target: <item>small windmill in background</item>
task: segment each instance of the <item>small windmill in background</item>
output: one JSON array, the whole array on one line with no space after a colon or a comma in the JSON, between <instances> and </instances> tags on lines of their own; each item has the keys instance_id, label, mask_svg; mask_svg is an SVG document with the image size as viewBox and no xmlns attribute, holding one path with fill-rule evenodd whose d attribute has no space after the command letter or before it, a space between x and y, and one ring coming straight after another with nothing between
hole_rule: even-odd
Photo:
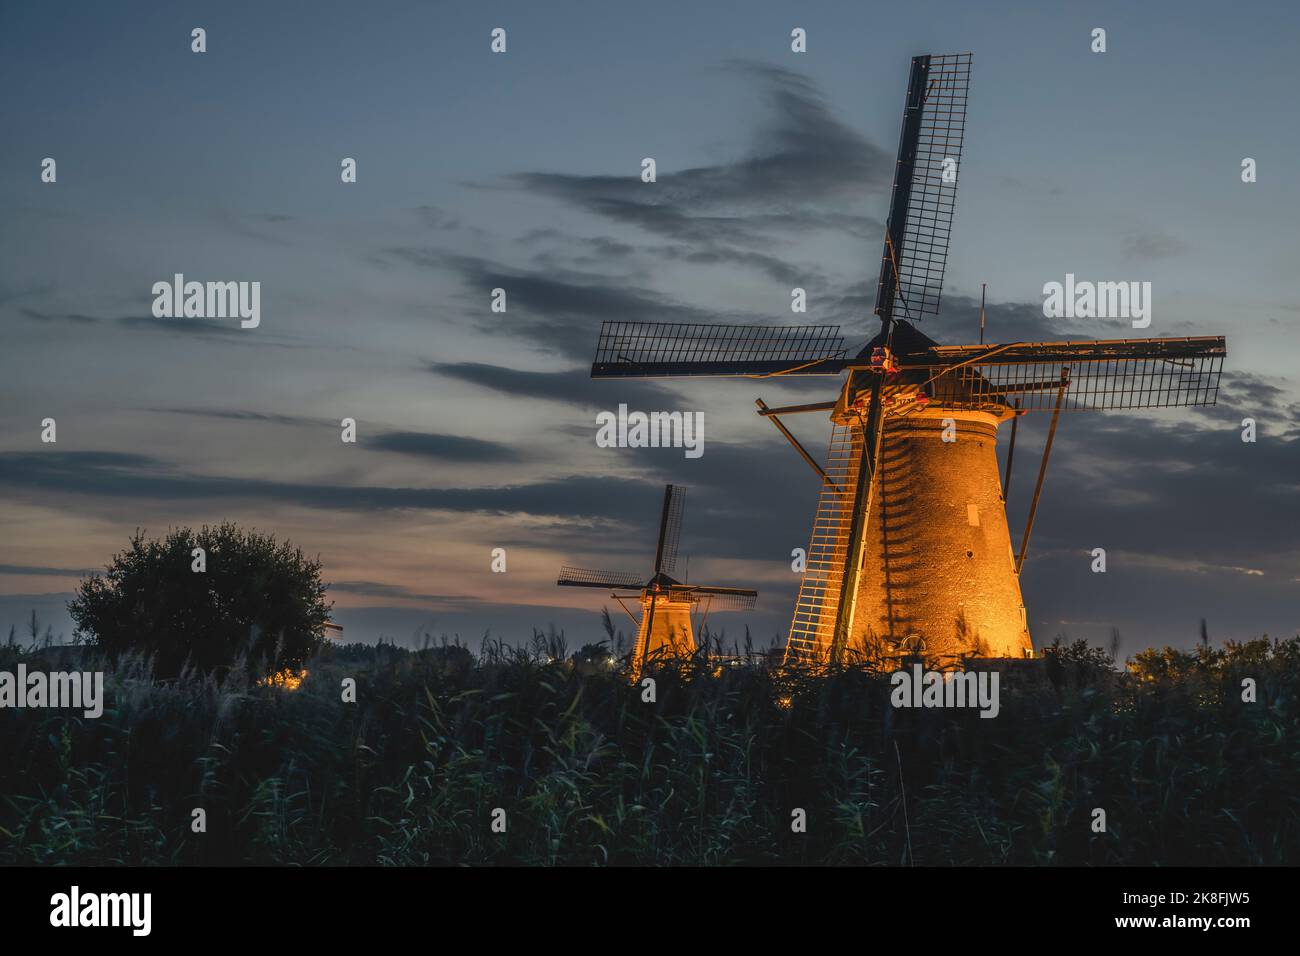
<instances>
[{"instance_id":1,"label":"small windmill in background","mask_svg":"<svg viewBox=\"0 0 1300 956\"><path fill-rule=\"evenodd\" d=\"M652 575L646 581L642 575L564 567L557 582L559 586L600 588L608 590L638 626L632 656L632 672L639 673L647 660L672 656L687 656L696 650L691 613L701 609L705 620L709 611L753 608L757 594L755 590L686 584L675 579L679 542L685 507L685 487L666 485ZM632 613L626 602L639 599L642 611L639 619Z\"/></svg>"},{"instance_id":2,"label":"small windmill in background","mask_svg":"<svg viewBox=\"0 0 1300 956\"><path fill-rule=\"evenodd\" d=\"M881 330L851 357L837 326L782 327L607 321L601 327L592 378L707 376L762 378L848 374L835 400L780 408L759 407L816 473L822 486L787 645L786 661L826 664L851 653L918 645L931 658L1024 657L1034 653L1019 584L1059 416L1066 410L1143 409L1215 404L1226 346L1222 336L992 344L980 344L940 345L913 324L939 310L963 142L972 56L966 53L912 58L875 309ZM1012 549L1005 507L1018 417L1031 410L1051 410L1050 427L1019 551ZM829 411L832 434L826 467L815 462L778 416ZM996 442L999 426L1012 421L1006 485L999 480Z\"/></svg>"}]
</instances>

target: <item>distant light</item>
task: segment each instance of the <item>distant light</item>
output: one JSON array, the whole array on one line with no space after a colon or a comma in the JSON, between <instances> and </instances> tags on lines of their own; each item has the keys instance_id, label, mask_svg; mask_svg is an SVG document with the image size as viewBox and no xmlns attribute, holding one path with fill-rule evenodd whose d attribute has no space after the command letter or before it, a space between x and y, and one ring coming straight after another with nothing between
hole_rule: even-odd
<instances>
[{"instance_id":1,"label":"distant light","mask_svg":"<svg viewBox=\"0 0 1300 956\"><path fill-rule=\"evenodd\" d=\"M308 669L303 669L296 673L291 669L285 668L257 682L257 686L271 686L290 691L296 691L309 675Z\"/></svg>"}]
</instances>

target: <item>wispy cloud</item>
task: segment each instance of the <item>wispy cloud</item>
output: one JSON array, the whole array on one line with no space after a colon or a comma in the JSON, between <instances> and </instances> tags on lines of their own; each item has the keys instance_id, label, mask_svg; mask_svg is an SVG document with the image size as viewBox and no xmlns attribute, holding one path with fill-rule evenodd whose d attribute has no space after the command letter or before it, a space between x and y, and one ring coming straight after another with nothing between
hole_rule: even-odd
<instances>
[{"instance_id":1,"label":"wispy cloud","mask_svg":"<svg viewBox=\"0 0 1300 956\"><path fill-rule=\"evenodd\" d=\"M328 420L258 411L232 409L228 410L218 409L184 408L152 408L148 411L166 414L172 414L244 422L255 422L293 426L316 426L337 424Z\"/></svg>"},{"instance_id":2,"label":"wispy cloud","mask_svg":"<svg viewBox=\"0 0 1300 956\"><path fill-rule=\"evenodd\" d=\"M626 402L641 408L669 408L676 399L673 390L655 382L630 380L616 383L591 380L589 366L556 372L540 372L509 368L488 364L468 363L436 363L428 367L435 374L515 397L539 399L578 405L590 408L607 408L618 402Z\"/></svg>"},{"instance_id":3,"label":"wispy cloud","mask_svg":"<svg viewBox=\"0 0 1300 956\"><path fill-rule=\"evenodd\" d=\"M1161 232L1141 232L1126 237L1123 243L1124 258L1142 261L1151 261L1172 258L1192 251L1193 246L1177 236Z\"/></svg>"},{"instance_id":4,"label":"wispy cloud","mask_svg":"<svg viewBox=\"0 0 1300 956\"><path fill-rule=\"evenodd\" d=\"M834 218L827 220L820 207L860 197L864 190L885 190L892 180L894 157L836 118L815 84L804 75L770 64L733 60L726 69L761 90L767 107L746 154L732 162L658 172L656 184L649 188L633 175L582 175L547 172L523 172L512 177L517 186L556 198L599 216L670 238L707 244L725 240L747 246L772 227L787 235L792 230L862 224L839 208L829 209Z\"/></svg>"},{"instance_id":5,"label":"wispy cloud","mask_svg":"<svg viewBox=\"0 0 1300 956\"><path fill-rule=\"evenodd\" d=\"M187 472L154 458L131 452L0 452L0 485L46 494L87 494L119 498L174 501L257 500L350 512L414 509L501 514L528 514L547 517L598 518L617 510L627 499L627 494L656 486L638 480L618 477L578 476L498 487L464 488L385 487L303 483L203 475Z\"/></svg>"},{"instance_id":6,"label":"wispy cloud","mask_svg":"<svg viewBox=\"0 0 1300 956\"><path fill-rule=\"evenodd\" d=\"M90 574L97 573L98 569L68 568L6 564L0 564L0 574L7 575L24 576L82 577Z\"/></svg>"},{"instance_id":7,"label":"wispy cloud","mask_svg":"<svg viewBox=\"0 0 1300 956\"><path fill-rule=\"evenodd\" d=\"M329 590L364 597L384 598L390 600L416 601L427 604L434 604L449 608L456 608L481 604L482 599L468 595L450 595L423 593L401 586L365 580L350 580L344 581L330 582Z\"/></svg>"},{"instance_id":8,"label":"wispy cloud","mask_svg":"<svg viewBox=\"0 0 1300 956\"><path fill-rule=\"evenodd\" d=\"M495 462L518 461L524 457L518 450L499 443L466 437L432 433L406 432L387 432L367 440L368 446L381 450L439 461L456 462Z\"/></svg>"}]
</instances>

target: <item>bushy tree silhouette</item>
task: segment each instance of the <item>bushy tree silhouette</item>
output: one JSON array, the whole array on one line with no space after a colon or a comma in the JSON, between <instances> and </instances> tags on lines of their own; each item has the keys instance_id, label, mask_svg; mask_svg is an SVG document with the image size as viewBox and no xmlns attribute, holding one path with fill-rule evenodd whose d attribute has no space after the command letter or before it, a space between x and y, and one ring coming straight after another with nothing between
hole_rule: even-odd
<instances>
[{"instance_id":1,"label":"bushy tree silhouette","mask_svg":"<svg viewBox=\"0 0 1300 956\"><path fill-rule=\"evenodd\" d=\"M114 556L105 573L83 580L68 607L78 635L115 656L132 651L152 654L156 677L174 677L188 664L202 671L229 667L243 656L252 672L300 665L318 645L331 605L325 601L326 585L320 581L320 565L287 542L277 544L275 538L226 523L212 528L171 530L164 539L148 539L137 529L128 549ZM204 550L205 570L194 570L196 547Z\"/></svg>"}]
</instances>

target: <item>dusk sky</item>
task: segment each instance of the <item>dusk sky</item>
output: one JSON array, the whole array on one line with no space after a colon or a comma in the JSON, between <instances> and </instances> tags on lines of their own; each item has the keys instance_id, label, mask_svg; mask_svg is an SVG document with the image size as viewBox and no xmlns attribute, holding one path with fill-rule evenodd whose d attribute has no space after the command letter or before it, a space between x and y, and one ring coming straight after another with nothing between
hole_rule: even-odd
<instances>
[{"instance_id":1,"label":"dusk sky","mask_svg":"<svg viewBox=\"0 0 1300 956\"><path fill-rule=\"evenodd\" d=\"M755 407L833 399L835 379L590 381L589 371L601 320L839 324L854 350L879 328L871 311L910 56L972 50L972 95L942 313L922 328L944 344L975 341L981 281L988 284L990 342L1226 334L1229 352L1217 407L1063 416L1022 583L1036 645L1063 634L1104 644L1117 626L1125 650L1195 641L1203 617L1214 640L1293 636L1300 627L1300 244L1295 231L1300 202L1300 9L1293 3L958 3L215 3L0 6L0 625L21 624L34 608L57 632L72 633L63 605L87 570L101 568L135 531L232 521L289 539L320 559L347 640L408 642L416 632L516 640L554 623L576 645L599 639L603 594L554 586L560 565L649 572L664 482L690 489L682 542L694 582L759 589L758 608L709 619L731 637L784 638L798 581L790 551L806 546L818 481ZM1070 274L1098 281L1151 281L1152 326L1135 332L1127 321L1043 318L1043 285ZM242 330L237 319L154 318L152 286L178 273L189 279L261 282L261 326ZM595 414L618 407L705 412L705 450L597 448ZM1024 419L1009 507L1013 537L1023 528L1047 417ZM819 458L830 430L824 417L803 414L788 423ZM808 314L791 315L791 288L807 289ZM642 157L656 159L658 183L640 182ZM490 572L491 549L506 548L508 572ZM357 159L357 183L340 182L342 158ZM192 28L207 29L207 53L191 53ZM357 420L357 443L340 442L342 418ZM507 53L489 51L494 27L507 30ZM807 30L807 53L790 51L792 28ZM1107 574L1089 570L1095 547L1107 549ZM57 420L57 443L41 443L42 419ZM507 289L507 313L488 308L495 287ZM40 181L45 157L57 160L57 182ZM1089 50L1096 27L1107 30L1106 53ZM1258 421L1258 441L1241 441L1246 416ZM1257 161L1258 182L1242 183L1245 157Z\"/></svg>"}]
</instances>

